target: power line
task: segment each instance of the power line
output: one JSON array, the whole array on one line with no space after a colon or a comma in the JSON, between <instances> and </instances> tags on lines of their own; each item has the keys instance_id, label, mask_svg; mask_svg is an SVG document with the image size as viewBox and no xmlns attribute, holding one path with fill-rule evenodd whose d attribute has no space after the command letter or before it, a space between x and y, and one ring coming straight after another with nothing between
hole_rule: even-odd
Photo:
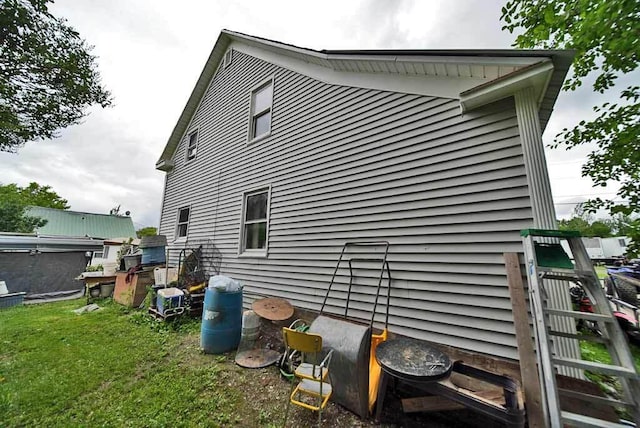
<instances>
[{"instance_id":1,"label":"power line","mask_svg":"<svg viewBox=\"0 0 640 428\"><path fill-rule=\"evenodd\" d=\"M614 196L618 195L617 194L609 192L606 192L602 193L598 193L580 194L560 195L554 195L554 198L563 198L582 197L603 196L609 195Z\"/></svg>"},{"instance_id":2,"label":"power line","mask_svg":"<svg viewBox=\"0 0 640 428\"><path fill-rule=\"evenodd\" d=\"M576 202L554 202L554 205L576 205L586 202L584 201L580 201ZM611 202L618 203L625 203L628 201L618 200L614 200Z\"/></svg>"},{"instance_id":3,"label":"power line","mask_svg":"<svg viewBox=\"0 0 640 428\"><path fill-rule=\"evenodd\" d=\"M583 162L587 159L586 156L582 159L576 159L564 161L546 162L550 165L562 165L570 163L585 163Z\"/></svg>"}]
</instances>

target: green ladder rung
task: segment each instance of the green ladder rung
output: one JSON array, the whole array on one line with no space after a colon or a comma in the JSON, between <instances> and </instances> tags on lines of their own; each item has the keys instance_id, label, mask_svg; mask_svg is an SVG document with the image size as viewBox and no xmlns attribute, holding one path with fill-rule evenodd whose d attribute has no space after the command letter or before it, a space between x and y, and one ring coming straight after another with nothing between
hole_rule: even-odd
<instances>
[{"instance_id":1,"label":"green ladder rung","mask_svg":"<svg viewBox=\"0 0 640 428\"><path fill-rule=\"evenodd\" d=\"M567 230L561 230L539 229L523 229L520 233L521 237L534 236L549 237L568 238L581 237L581 233L577 231Z\"/></svg>"}]
</instances>

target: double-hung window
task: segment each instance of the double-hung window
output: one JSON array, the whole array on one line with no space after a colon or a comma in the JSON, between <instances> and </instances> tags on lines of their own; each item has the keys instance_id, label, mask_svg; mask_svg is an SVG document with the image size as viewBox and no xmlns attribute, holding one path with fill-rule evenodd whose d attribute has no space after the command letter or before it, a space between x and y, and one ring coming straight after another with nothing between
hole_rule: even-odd
<instances>
[{"instance_id":1,"label":"double-hung window","mask_svg":"<svg viewBox=\"0 0 640 428\"><path fill-rule=\"evenodd\" d=\"M189 134L188 139L188 143L186 155L186 160L189 161L193 159L195 159L197 152L198 136L198 132L197 130Z\"/></svg>"},{"instance_id":2,"label":"double-hung window","mask_svg":"<svg viewBox=\"0 0 640 428\"><path fill-rule=\"evenodd\" d=\"M190 207L183 207L178 210L178 214L176 232L176 238L182 238L187 236L190 212Z\"/></svg>"},{"instance_id":3,"label":"double-hung window","mask_svg":"<svg viewBox=\"0 0 640 428\"><path fill-rule=\"evenodd\" d=\"M243 211L240 252L249 255L253 255L266 256L267 249L268 233L269 188L259 190L245 193L243 203Z\"/></svg>"},{"instance_id":4,"label":"double-hung window","mask_svg":"<svg viewBox=\"0 0 640 428\"><path fill-rule=\"evenodd\" d=\"M249 141L251 141L269 135L271 128L271 117L273 98L273 80L271 79L253 91L251 95L251 108L249 132Z\"/></svg>"}]
</instances>

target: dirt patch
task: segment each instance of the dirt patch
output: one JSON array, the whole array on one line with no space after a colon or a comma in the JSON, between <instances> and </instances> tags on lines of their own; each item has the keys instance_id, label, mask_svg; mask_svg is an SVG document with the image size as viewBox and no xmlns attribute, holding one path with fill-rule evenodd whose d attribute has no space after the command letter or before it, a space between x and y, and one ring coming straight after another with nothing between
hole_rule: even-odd
<instances>
[{"instance_id":1,"label":"dirt patch","mask_svg":"<svg viewBox=\"0 0 640 428\"><path fill-rule=\"evenodd\" d=\"M219 367L218 375L221 386L242 392L242 414L237 415L236 426L259 427L282 426L291 386L290 382L282 376L278 367L274 365L257 369L247 369L234 364L235 352L218 355L208 355L201 352L199 344L199 334L184 335L180 345L173 349L173 357L180 359L181 364L192 366L207 366L215 363ZM413 413L405 414L402 409L401 399L408 396L407 392L401 388L390 387L385 398L384 409L380 422L376 423L373 418L364 420L338 404L330 402L322 415L322 425L329 427L389 427L460 427L484 425L489 426L501 426L495 421L474 412L464 410L430 413ZM281 325L268 323L261 326L261 332L256 347L284 352L281 336ZM317 427L317 413L292 405L289 409L287 427Z\"/></svg>"}]
</instances>

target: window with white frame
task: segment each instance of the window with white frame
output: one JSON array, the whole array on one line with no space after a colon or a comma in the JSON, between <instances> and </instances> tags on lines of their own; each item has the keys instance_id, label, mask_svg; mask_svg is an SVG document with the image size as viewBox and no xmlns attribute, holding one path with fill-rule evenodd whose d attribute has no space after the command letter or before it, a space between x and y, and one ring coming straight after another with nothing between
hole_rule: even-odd
<instances>
[{"instance_id":1,"label":"window with white frame","mask_svg":"<svg viewBox=\"0 0 640 428\"><path fill-rule=\"evenodd\" d=\"M196 130L189 134L188 139L188 143L186 155L186 160L188 161L194 159L195 159L197 151L198 137L198 131Z\"/></svg>"},{"instance_id":2,"label":"window with white frame","mask_svg":"<svg viewBox=\"0 0 640 428\"><path fill-rule=\"evenodd\" d=\"M176 233L177 238L187 237L188 226L190 213L190 207L183 207L178 210L178 215Z\"/></svg>"},{"instance_id":3,"label":"window with white frame","mask_svg":"<svg viewBox=\"0 0 640 428\"><path fill-rule=\"evenodd\" d=\"M273 80L270 80L252 92L251 97L251 110L249 132L249 141L251 141L269 134L271 130L271 117L273 97Z\"/></svg>"},{"instance_id":4,"label":"window with white frame","mask_svg":"<svg viewBox=\"0 0 640 428\"><path fill-rule=\"evenodd\" d=\"M248 192L244 194L242 226L240 252L242 253L266 255L267 244L268 226L269 196L269 188Z\"/></svg>"},{"instance_id":5,"label":"window with white frame","mask_svg":"<svg viewBox=\"0 0 640 428\"><path fill-rule=\"evenodd\" d=\"M103 248L103 257L104 259L108 259L109 257L109 253L110 247L106 245Z\"/></svg>"}]
</instances>

